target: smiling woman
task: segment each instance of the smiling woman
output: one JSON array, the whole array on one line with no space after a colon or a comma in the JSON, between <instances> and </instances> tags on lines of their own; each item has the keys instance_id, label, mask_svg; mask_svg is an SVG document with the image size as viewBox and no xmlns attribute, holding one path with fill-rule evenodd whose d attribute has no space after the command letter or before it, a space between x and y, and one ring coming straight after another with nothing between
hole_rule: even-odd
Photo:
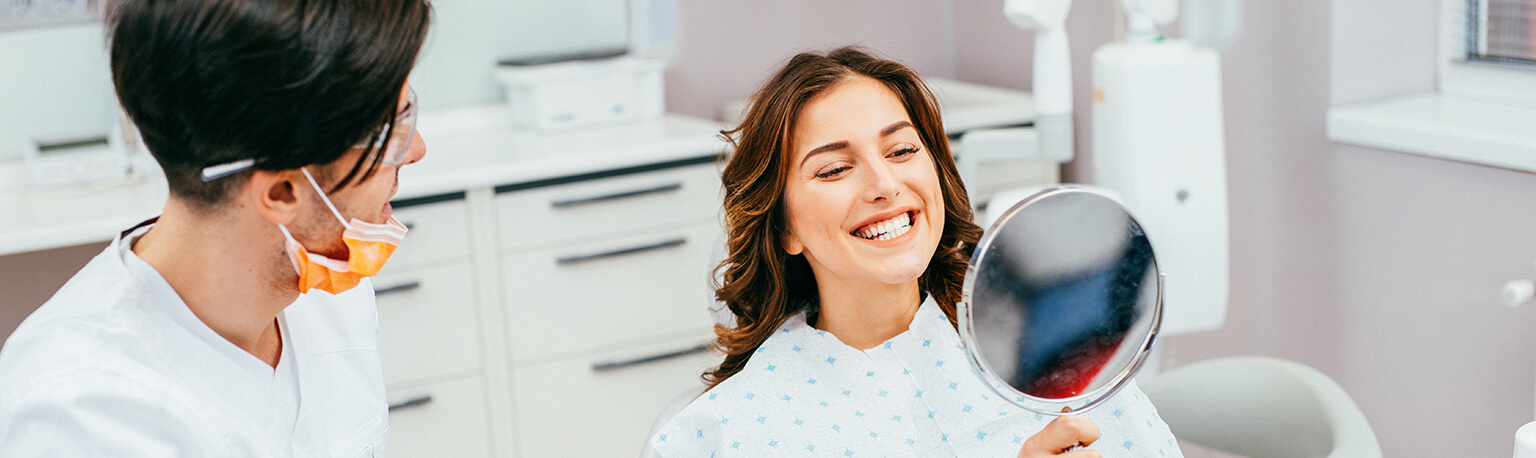
<instances>
[{"instance_id":1,"label":"smiling woman","mask_svg":"<svg viewBox=\"0 0 1536 458\"><path fill-rule=\"evenodd\" d=\"M821 306L825 299L838 300L843 293L864 294L859 288L818 288L818 284L843 281L879 289L902 288L908 321L919 304L919 290L935 295L940 308L952 323L966 262L982 230L972 223L971 208L950 153L935 100L914 72L895 62L878 59L857 48L841 48L825 55L798 54L757 94L740 127L728 133L736 152L723 174L728 252L717 297L737 316L737 327L718 329L718 345L728 354L723 364L705 376L714 385L739 371L753 352L788 318L804 310L813 324L828 313L832 325L854 310L829 310ZM906 213L916 231L903 232L901 241L860 240L856 231L875 231L899 213ZM873 267L912 277L870 281L856 271ZM869 257L883 257L896 263L876 262ZM836 208L829 199L840 199L842 208ZM881 242L896 249L876 249ZM822 291L839 297L823 298Z\"/></svg>"},{"instance_id":2,"label":"smiling woman","mask_svg":"<svg viewBox=\"0 0 1536 458\"><path fill-rule=\"evenodd\" d=\"M725 134L737 148L723 175L728 250L716 296L737 316L734 327L717 326L717 346L727 354L720 365L704 375L710 389L662 427L650 443L662 456L767 456L794 452L818 456L1099 456L1180 456L1171 434L1133 384L1087 416L1068 416L1049 421L997 397L968 367L955 326L955 310L970 255L982 231L975 224L931 94L910 69L851 47L824 54L798 54L756 94L741 126ZM1066 450L1098 441L1102 450Z\"/></svg>"}]
</instances>

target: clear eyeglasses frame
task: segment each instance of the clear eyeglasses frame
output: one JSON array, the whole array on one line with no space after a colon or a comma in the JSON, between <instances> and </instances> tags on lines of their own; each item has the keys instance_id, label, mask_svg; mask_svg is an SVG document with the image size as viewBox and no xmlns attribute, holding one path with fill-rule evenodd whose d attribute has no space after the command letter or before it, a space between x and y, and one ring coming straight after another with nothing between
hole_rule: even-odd
<instances>
[{"instance_id":1,"label":"clear eyeglasses frame","mask_svg":"<svg viewBox=\"0 0 1536 458\"><path fill-rule=\"evenodd\" d=\"M402 164L407 156L416 134L417 112L417 95L413 88L408 91L407 105L396 117L391 135L385 136L381 133L372 143L364 142L353 146L352 148L366 150L371 149L383 151L383 156L379 162L383 165L396 167ZM202 182L208 182L252 168L255 164L255 159L243 159L206 167L201 171Z\"/></svg>"}]
</instances>

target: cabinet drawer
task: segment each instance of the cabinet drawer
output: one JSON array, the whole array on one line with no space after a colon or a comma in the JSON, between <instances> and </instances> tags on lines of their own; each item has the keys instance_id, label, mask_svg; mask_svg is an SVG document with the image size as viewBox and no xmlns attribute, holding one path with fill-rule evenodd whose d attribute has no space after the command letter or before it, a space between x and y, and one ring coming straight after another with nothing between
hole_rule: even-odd
<instances>
[{"instance_id":1,"label":"cabinet drawer","mask_svg":"<svg viewBox=\"0 0 1536 458\"><path fill-rule=\"evenodd\" d=\"M714 223L663 230L597 243L575 245L503 257L503 285L507 309L510 354L518 361L641 341L656 336L683 331L708 330L712 323L707 310L709 254L720 230Z\"/></svg>"},{"instance_id":2,"label":"cabinet drawer","mask_svg":"<svg viewBox=\"0 0 1536 458\"><path fill-rule=\"evenodd\" d=\"M615 359L635 358L639 353L630 351L622 354L595 355L513 368L519 443L524 458L571 456L592 457L624 457L637 455L644 444L652 424L664 406L684 390L701 385L700 373L720 363L721 356L708 351L607 371L595 371L592 364ZM645 345L644 352L664 352L691 347L707 340L707 335L694 339L678 341L662 345Z\"/></svg>"},{"instance_id":3,"label":"cabinet drawer","mask_svg":"<svg viewBox=\"0 0 1536 458\"><path fill-rule=\"evenodd\" d=\"M470 251L469 222L465 200L458 200L399 208L394 211L396 218L411 228L405 239L389 260L388 266L409 266L427 262L466 258Z\"/></svg>"},{"instance_id":4,"label":"cabinet drawer","mask_svg":"<svg viewBox=\"0 0 1536 458\"><path fill-rule=\"evenodd\" d=\"M480 367L481 356L479 344L478 309L475 304L470 264L463 263L431 268L388 270L374 280L381 331L380 351L385 383L389 384L475 370Z\"/></svg>"},{"instance_id":5,"label":"cabinet drawer","mask_svg":"<svg viewBox=\"0 0 1536 458\"><path fill-rule=\"evenodd\" d=\"M706 219L714 221L721 205L719 174L714 163L506 193L497 197L497 219L502 249L515 250L557 241L595 241L602 235L631 233L635 230Z\"/></svg>"},{"instance_id":6,"label":"cabinet drawer","mask_svg":"<svg viewBox=\"0 0 1536 458\"><path fill-rule=\"evenodd\" d=\"M387 455L393 457L487 457L491 456L488 416L482 379L477 376L465 379L408 389L390 389L387 394L390 405Z\"/></svg>"}]
</instances>

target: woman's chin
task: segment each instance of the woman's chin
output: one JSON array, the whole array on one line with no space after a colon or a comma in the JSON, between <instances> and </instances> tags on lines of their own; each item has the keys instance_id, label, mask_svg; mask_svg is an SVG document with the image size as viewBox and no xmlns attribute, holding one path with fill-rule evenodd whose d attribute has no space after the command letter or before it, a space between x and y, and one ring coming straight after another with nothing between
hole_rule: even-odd
<instances>
[{"instance_id":1,"label":"woman's chin","mask_svg":"<svg viewBox=\"0 0 1536 458\"><path fill-rule=\"evenodd\" d=\"M895 285L905 284L916 281L926 272L926 262L920 265L912 266L893 266L889 269L884 269L870 273L870 278L880 283Z\"/></svg>"}]
</instances>

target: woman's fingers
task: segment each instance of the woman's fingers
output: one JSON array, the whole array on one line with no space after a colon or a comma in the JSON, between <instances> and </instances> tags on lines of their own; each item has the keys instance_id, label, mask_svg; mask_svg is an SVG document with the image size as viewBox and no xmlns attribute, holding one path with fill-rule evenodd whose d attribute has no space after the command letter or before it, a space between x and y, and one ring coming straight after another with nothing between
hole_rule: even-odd
<instances>
[{"instance_id":1,"label":"woman's fingers","mask_svg":"<svg viewBox=\"0 0 1536 458\"><path fill-rule=\"evenodd\" d=\"M1022 457L1054 456L1060 455L1077 445L1090 445L1099 438L1099 427L1086 417L1073 415L1056 418L1042 430L1026 440L1018 455ZM1079 450L1065 456L1091 458L1099 456L1096 450Z\"/></svg>"}]
</instances>

